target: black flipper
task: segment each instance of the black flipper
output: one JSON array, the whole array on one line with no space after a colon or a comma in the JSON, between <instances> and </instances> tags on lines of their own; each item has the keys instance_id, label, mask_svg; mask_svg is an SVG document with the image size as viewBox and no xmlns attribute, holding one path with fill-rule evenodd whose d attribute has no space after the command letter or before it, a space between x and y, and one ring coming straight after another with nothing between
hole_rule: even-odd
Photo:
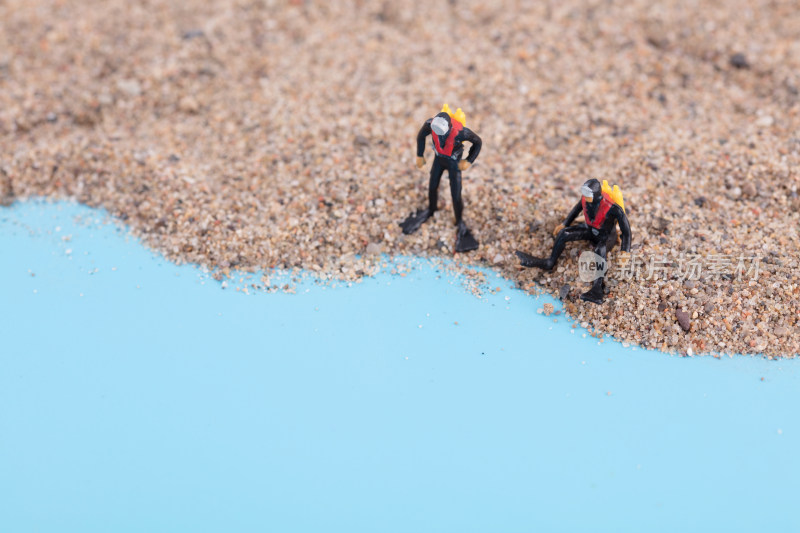
<instances>
[{"instance_id":1,"label":"black flipper","mask_svg":"<svg viewBox=\"0 0 800 533\"><path fill-rule=\"evenodd\" d=\"M581 299L598 305L603 303L604 299L604 281L601 279L594 282L591 289L580 296Z\"/></svg>"},{"instance_id":2,"label":"black flipper","mask_svg":"<svg viewBox=\"0 0 800 533\"><path fill-rule=\"evenodd\" d=\"M479 243L470 230L463 223L458 226L456 242L455 252L462 253L478 249Z\"/></svg>"},{"instance_id":3,"label":"black flipper","mask_svg":"<svg viewBox=\"0 0 800 533\"><path fill-rule=\"evenodd\" d=\"M547 269L547 261L544 259L535 257L523 252L519 251L515 251L515 255L520 259L521 266L529 268L536 268Z\"/></svg>"},{"instance_id":4,"label":"black flipper","mask_svg":"<svg viewBox=\"0 0 800 533\"><path fill-rule=\"evenodd\" d=\"M418 230L420 227L432 214L429 209L423 209L409 215L404 221L399 224L401 226L403 234L411 234Z\"/></svg>"}]
</instances>

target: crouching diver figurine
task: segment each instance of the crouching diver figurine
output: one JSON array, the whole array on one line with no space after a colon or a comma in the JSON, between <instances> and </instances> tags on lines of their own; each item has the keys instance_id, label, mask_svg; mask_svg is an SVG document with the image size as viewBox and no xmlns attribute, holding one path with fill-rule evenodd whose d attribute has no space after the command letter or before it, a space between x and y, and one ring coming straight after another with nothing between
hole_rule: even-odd
<instances>
[{"instance_id":1,"label":"crouching diver figurine","mask_svg":"<svg viewBox=\"0 0 800 533\"><path fill-rule=\"evenodd\" d=\"M612 190L604 179L602 186L597 179L589 179L581 188L582 198L571 210L562 224L555 229L556 239L550 257L543 260L517 250L517 254L523 267L535 267L551 271L569 241L590 241L594 246L594 252L605 260L607 253L616 243L617 235L615 226L618 222L621 233L621 251L630 253L631 235L630 225L625 212L621 189L616 184ZM581 299L598 304L603 303L604 293L604 275L594 280L590 290L581 295ZM570 225L583 210L585 222L572 226Z\"/></svg>"},{"instance_id":2,"label":"crouching diver figurine","mask_svg":"<svg viewBox=\"0 0 800 533\"><path fill-rule=\"evenodd\" d=\"M412 234L437 211L438 189L442 173L447 169L455 217L455 223L457 227L456 252L466 252L477 249L479 244L462 219L463 208L461 171L466 170L473 164L481 149L482 141L475 133L465 127L465 114L460 108L454 113L450 112L449 106L445 104L441 112L424 123L417 136L417 149L416 166L421 169L425 164L424 154L426 136L431 135L435 157L430 171L429 194L429 204L427 209L422 209L408 216L400 225L404 234ZM472 144L466 159L462 160L464 140Z\"/></svg>"}]
</instances>

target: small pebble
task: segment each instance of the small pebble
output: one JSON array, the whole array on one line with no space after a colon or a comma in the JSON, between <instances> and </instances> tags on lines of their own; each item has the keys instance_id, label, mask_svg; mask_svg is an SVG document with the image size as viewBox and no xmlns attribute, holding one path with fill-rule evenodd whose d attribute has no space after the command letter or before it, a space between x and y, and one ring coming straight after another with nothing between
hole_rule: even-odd
<instances>
[{"instance_id":1,"label":"small pebble","mask_svg":"<svg viewBox=\"0 0 800 533\"><path fill-rule=\"evenodd\" d=\"M570 292L571 288L569 284L563 284L559 289L559 297L562 301L567 298Z\"/></svg>"},{"instance_id":2,"label":"small pebble","mask_svg":"<svg viewBox=\"0 0 800 533\"><path fill-rule=\"evenodd\" d=\"M137 80L133 79L122 79L117 82L117 88L123 92L130 96L140 96L142 92L141 85Z\"/></svg>"},{"instance_id":3,"label":"small pebble","mask_svg":"<svg viewBox=\"0 0 800 533\"><path fill-rule=\"evenodd\" d=\"M747 69L751 67L746 57L743 53L736 53L731 56L729 61L731 66L737 69Z\"/></svg>"},{"instance_id":4,"label":"small pebble","mask_svg":"<svg viewBox=\"0 0 800 533\"><path fill-rule=\"evenodd\" d=\"M765 115L760 117L756 120L756 125L762 127L768 127L773 125L774 121L773 117L769 115Z\"/></svg>"},{"instance_id":5,"label":"small pebble","mask_svg":"<svg viewBox=\"0 0 800 533\"><path fill-rule=\"evenodd\" d=\"M186 96L181 98L179 102L179 110L185 113L194 113L198 112L199 108L199 104L195 98L191 96Z\"/></svg>"},{"instance_id":6,"label":"small pebble","mask_svg":"<svg viewBox=\"0 0 800 533\"><path fill-rule=\"evenodd\" d=\"M688 313L684 311L680 310L676 310L675 314L677 319L680 326L683 330L688 332L691 328L691 321Z\"/></svg>"}]
</instances>

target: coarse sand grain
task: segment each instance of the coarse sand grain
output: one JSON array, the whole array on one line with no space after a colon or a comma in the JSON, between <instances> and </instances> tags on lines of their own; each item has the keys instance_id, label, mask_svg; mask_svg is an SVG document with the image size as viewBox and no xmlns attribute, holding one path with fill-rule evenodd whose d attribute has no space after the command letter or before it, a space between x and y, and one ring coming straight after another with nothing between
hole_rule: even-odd
<instances>
[{"instance_id":1,"label":"coarse sand grain","mask_svg":"<svg viewBox=\"0 0 800 533\"><path fill-rule=\"evenodd\" d=\"M483 138L483 149L474 166L464 173L465 218L481 242L479 251L455 257L460 267L491 266L529 292L539 287L562 297L571 320L626 342L684 353L759 353L776 358L800 353L800 197L800 5L795 1L553 1L481 2L198 0L171 1L4 0L0 6L0 202L36 195L71 199L107 209L170 259L220 269L306 268L324 279L353 279L374 272L382 253L451 257L455 232L449 194L443 183L438 213L415 234L403 237L397 222L426 203L428 175L414 167L416 131L447 102L466 111L467 125ZM514 249L545 256L552 245L552 231L578 198L579 185L591 176L621 185L633 232L633 251L646 268L636 276L610 276L606 303L598 306L576 298L587 286L578 280L577 257L587 244L571 244L553 272L519 270ZM688 280L686 264L701 265Z\"/></svg>"}]
</instances>

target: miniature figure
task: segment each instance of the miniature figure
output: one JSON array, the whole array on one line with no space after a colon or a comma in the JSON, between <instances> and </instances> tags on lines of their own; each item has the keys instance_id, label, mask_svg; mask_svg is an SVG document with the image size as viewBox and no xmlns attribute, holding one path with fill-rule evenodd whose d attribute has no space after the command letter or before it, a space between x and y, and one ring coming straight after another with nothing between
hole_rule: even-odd
<instances>
[{"instance_id":1,"label":"miniature figure","mask_svg":"<svg viewBox=\"0 0 800 533\"><path fill-rule=\"evenodd\" d=\"M631 229L625 212L622 192L616 184L612 190L605 179L602 185L595 179L589 179L581 188L581 199L571 210L562 224L555 228L553 233L556 237L550 257L546 259L537 258L520 251L515 251L522 266L551 270L568 242L583 240L590 241L594 246L594 252L605 261L607 253L616 243L617 237L615 226L619 223L621 234L621 250L625 253L630 253L631 237ZM581 295L581 299L597 304L603 303L605 281L605 274L593 281L591 289ZM570 226L582 210L584 214L585 223Z\"/></svg>"},{"instance_id":2,"label":"miniature figure","mask_svg":"<svg viewBox=\"0 0 800 533\"><path fill-rule=\"evenodd\" d=\"M400 225L404 234L412 234L437 211L438 189L443 172L447 169L457 229L455 252L465 252L477 249L479 244L462 219L463 203L461 196L461 171L466 170L473 164L481 149L482 142L479 136L465 126L465 113L459 108L453 114L446 103L439 114L425 122L417 135L417 150L416 165L420 170L425 164L424 152L426 137L431 134L435 156L430 172L429 193L429 206L408 216ZM467 158L462 160L464 141L470 142L471 146Z\"/></svg>"}]
</instances>

